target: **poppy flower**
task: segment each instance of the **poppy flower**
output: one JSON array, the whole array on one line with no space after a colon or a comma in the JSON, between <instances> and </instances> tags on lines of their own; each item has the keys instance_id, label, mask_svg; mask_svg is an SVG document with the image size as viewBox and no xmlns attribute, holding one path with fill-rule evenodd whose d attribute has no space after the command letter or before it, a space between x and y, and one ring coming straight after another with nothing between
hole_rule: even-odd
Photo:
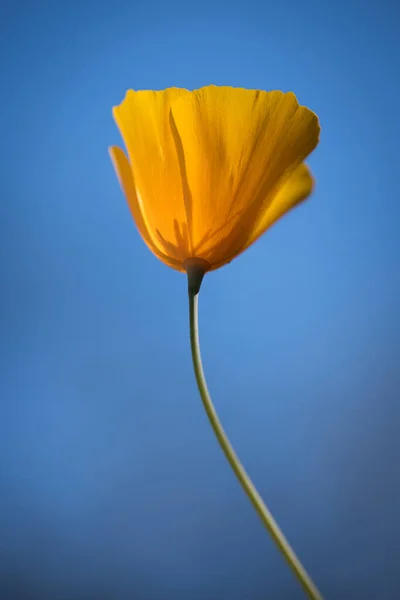
<instances>
[{"instance_id":1,"label":"poppy flower","mask_svg":"<svg viewBox=\"0 0 400 600\"><path fill-rule=\"evenodd\" d=\"M305 107L299 105L293 93L271 92L225 87L208 86L191 92L183 89L171 88L161 91L128 91L122 103L112 110L129 154L117 147L110 148L111 157L138 229L146 244L159 259L174 269L187 272L188 282L190 339L194 371L201 399L213 430L232 468L264 524L309 597L318 600L323 598L288 543L240 462L221 424L208 391L201 360L198 327L198 294L204 274L229 262L252 244L285 213L309 196L313 187L313 179L304 161L318 143L319 125L316 115Z\"/></svg>"},{"instance_id":2,"label":"poppy flower","mask_svg":"<svg viewBox=\"0 0 400 600\"><path fill-rule=\"evenodd\" d=\"M125 194L136 225L145 243L161 261L179 271L186 271L185 262L192 258L201 259L209 272L229 262L252 244L285 213L309 196L313 188L313 179L308 168L303 162L318 143L319 125L317 116L307 108L299 104L294 94L277 91L269 92L228 87L207 86L194 91L172 88L161 91L128 91L121 104L113 108L113 114L127 149L127 154L119 147L110 147L110 154L121 186Z\"/></svg>"}]
</instances>

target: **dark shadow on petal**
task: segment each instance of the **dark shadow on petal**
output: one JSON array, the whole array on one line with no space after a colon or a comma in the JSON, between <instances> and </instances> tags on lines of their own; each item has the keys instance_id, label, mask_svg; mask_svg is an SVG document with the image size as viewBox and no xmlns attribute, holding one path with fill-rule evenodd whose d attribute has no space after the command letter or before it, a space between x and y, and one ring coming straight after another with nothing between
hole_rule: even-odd
<instances>
[{"instance_id":1,"label":"dark shadow on petal","mask_svg":"<svg viewBox=\"0 0 400 600\"><path fill-rule=\"evenodd\" d=\"M180 225L176 219L174 221L174 229L176 240L177 246L180 248L189 248L191 253L192 251L190 242L190 238L188 228L188 224L185 222L183 222Z\"/></svg>"},{"instance_id":2,"label":"dark shadow on petal","mask_svg":"<svg viewBox=\"0 0 400 600\"><path fill-rule=\"evenodd\" d=\"M167 255L175 258L179 256L182 258L183 250L189 249L189 240L188 227L185 222L180 223L174 218L174 228L175 240L171 241L167 240L161 233L159 229L156 229L156 234L159 241L162 245ZM190 258L192 254L190 250L187 257L186 255L182 260L183 260L186 258ZM181 260L177 259L180 263Z\"/></svg>"},{"instance_id":3,"label":"dark shadow on petal","mask_svg":"<svg viewBox=\"0 0 400 600\"><path fill-rule=\"evenodd\" d=\"M158 239L162 245L167 255L174 257L176 256L176 245L170 242L165 238L164 238L159 229L156 229L156 233Z\"/></svg>"},{"instance_id":4,"label":"dark shadow on petal","mask_svg":"<svg viewBox=\"0 0 400 600\"><path fill-rule=\"evenodd\" d=\"M240 219L245 209L242 209L229 217L225 223L221 226L215 229L208 231L201 239L197 245L195 249L195 254L201 252L202 247L205 243L210 241L221 233L224 229L228 229L229 227L236 218Z\"/></svg>"},{"instance_id":5,"label":"dark shadow on petal","mask_svg":"<svg viewBox=\"0 0 400 600\"><path fill-rule=\"evenodd\" d=\"M184 151L182 141L177 128L172 112L170 110L169 121L178 159L181 176L183 197L187 223L187 231L190 250L192 251L192 240L193 206L193 200L191 191L189 186Z\"/></svg>"}]
</instances>

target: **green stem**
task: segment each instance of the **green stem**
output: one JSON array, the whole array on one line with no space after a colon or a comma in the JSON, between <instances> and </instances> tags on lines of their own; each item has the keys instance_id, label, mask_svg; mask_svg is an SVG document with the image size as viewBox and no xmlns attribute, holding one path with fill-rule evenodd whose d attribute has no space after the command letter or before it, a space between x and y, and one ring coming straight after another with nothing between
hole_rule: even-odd
<instances>
[{"instance_id":1,"label":"green stem","mask_svg":"<svg viewBox=\"0 0 400 600\"><path fill-rule=\"evenodd\" d=\"M198 288L189 285L190 336L193 365L198 387L203 404L213 430L237 478L244 489L262 521L295 574L307 595L313 600L322 600L322 596L305 570L269 511L238 458L221 424L208 391L201 360L198 329Z\"/></svg>"}]
</instances>

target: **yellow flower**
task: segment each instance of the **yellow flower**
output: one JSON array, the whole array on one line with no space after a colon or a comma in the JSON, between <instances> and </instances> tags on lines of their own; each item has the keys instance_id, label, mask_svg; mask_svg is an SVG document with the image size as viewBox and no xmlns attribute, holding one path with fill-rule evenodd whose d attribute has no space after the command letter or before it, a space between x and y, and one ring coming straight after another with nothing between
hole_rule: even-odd
<instances>
[{"instance_id":1,"label":"yellow flower","mask_svg":"<svg viewBox=\"0 0 400 600\"><path fill-rule=\"evenodd\" d=\"M309 196L313 187L313 178L303 161L318 144L319 125L317 116L307 108L299 105L294 93L270 92L227 87L208 86L194 91L172 88L161 91L128 91L122 103L113 109L113 114L126 146L129 158L119 147L110 147L110 154L139 232L150 249L161 261L180 271L185 271L183 263L190 258L200 258L208 264L207 270L213 270L229 262L254 242L285 213Z\"/></svg>"}]
</instances>

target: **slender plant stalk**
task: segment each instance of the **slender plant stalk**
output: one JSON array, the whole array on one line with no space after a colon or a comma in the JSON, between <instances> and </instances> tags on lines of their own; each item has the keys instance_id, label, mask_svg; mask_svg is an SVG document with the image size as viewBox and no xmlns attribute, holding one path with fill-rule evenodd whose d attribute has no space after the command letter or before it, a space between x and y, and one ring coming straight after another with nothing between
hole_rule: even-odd
<instances>
[{"instance_id":1,"label":"slender plant stalk","mask_svg":"<svg viewBox=\"0 0 400 600\"><path fill-rule=\"evenodd\" d=\"M307 595L313 600L323 600L322 596L305 570L287 541L238 458L222 426L208 391L201 360L198 327L198 290L202 279L197 287L189 286L190 337L193 365L198 387L203 404L211 425L220 445L236 476L249 498L265 526L295 574Z\"/></svg>"}]
</instances>

